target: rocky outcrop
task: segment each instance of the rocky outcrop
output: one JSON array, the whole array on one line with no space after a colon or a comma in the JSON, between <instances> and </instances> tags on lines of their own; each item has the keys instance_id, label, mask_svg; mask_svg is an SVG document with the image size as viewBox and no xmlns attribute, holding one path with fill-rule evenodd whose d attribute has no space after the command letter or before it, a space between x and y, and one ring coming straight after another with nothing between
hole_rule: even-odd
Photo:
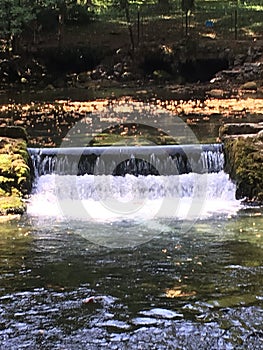
<instances>
[{"instance_id":1,"label":"rocky outcrop","mask_svg":"<svg viewBox=\"0 0 263 350\"><path fill-rule=\"evenodd\" d=\"M246 203L253 204L263 204L263 166L262 168L263 160L263 123L256 124L250 123L247 124L244 123L240 124L227 124L220 128L220 136L224 143L226 162L225 168L226 172L230 174L231 179L236 183L236 199L243 199Z\"/></svg>"},{"instance_id":2,"label":"rocky outcrop","mask_svg":"<svg viewBox=\"0 0 263 350\"><path fill-rule=\"evenodd\" d=\"M8 128L0 128L0 215L21 214L25 211L25 204L23 198L31 191L32 175L30 164L30 159L27 151L26 136L25 132L22 128L14 127Z\"/></svg>"},{"instance_id":3,"label":"rocky outcrop","mask_svg":"<svg viewBox=\"0 0 263 350\"><path fill-rule=\"evenodd\" d=\"M263 123L227 123L222 126L219 131L219 136L221 139L223 141L229 138L234 138L238 136L242 136L243 138L248 137L249 134L251 137L256 136L259 132L263 130Z\"/></svg>"},{"instance_id":4,"label":"rocky outcrop","mask_svg":"<svg viewBox=\"0 0 263 350\"><path fill-rule=\"evenodd\" d=\"M240 45L240 51L237 51L233 48L227 48L224 53L228 53L229 67L226 69L220 70L210 82L216 85L219 84L222 86L231 84L235 91L239 91L240 94L249 93L258 94L261 96L263 92L263 56L262 41L257 41L251 47L248 41L247 43L248 45L245 51L244 45ZM232 91L233 94L233 88Z\"/></svg>"}]
</instances>

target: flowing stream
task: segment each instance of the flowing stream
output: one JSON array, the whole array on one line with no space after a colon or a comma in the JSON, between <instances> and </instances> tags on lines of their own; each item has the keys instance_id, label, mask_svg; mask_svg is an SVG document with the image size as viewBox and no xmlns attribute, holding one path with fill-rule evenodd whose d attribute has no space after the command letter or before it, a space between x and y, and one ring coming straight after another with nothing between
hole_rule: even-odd
<instances>
[{"instance_id":1,"label":"flowing stream","mask_svg":"<svg viewBox=\"0 0 263 350\"><path fill-rule=\"evenodd\" d=\"M165 159L166 164L163 168L155 158L143 158L143 163L133 161L138 157L126 156L118 177L106 172L108 161L104 161L103 167L94 161L100 172L87 171L87 160L81 161L81 172L74 165L69 173L65 173L66 152L59 158L40 150L31 151L36 173L36 181L32 195L28 202L28 213L20 220L3 224L0 239L0 349L12 350L21 349L92 349L164 349L261 349L263 345L262 278L263 208L245 208L235 198L235 186L222 169L223 152L214 146L214 151L202 150L199 159L192 157L189 165L204 163L205 171L191 171L187 167L181 172L179 158L168 155ZM142 173L153 162L159 174ZM167 172L168 167L173 165L176 173Z\"/></svg>"}]
</instances>

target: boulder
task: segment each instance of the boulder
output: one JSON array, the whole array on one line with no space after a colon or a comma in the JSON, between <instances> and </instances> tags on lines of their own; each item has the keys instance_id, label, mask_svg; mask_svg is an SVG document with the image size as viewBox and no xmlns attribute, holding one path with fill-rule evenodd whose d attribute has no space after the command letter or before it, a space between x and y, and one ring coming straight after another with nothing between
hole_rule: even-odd
<instances>
[{"instance_id":1,"label":"boulder","mask_svg":"<svg viewBox=\"0 0 263 350\"><path fill-rule=\"evenodd\" d=\"M248 82L244 83L246 84L241 85L240 89L243 90L247 90L256 91L257 89L257 83L254 81L250 81Z\"/></svg>"}]
</instances>

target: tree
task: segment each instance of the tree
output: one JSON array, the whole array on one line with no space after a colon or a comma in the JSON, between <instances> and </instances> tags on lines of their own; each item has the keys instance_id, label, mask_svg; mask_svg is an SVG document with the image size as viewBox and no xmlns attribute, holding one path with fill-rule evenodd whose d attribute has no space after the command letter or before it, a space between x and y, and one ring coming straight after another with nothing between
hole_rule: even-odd
<instances>
[{"instance_id":1,"label":"tree","mask_svg":"<svg viewBox=\"0 0 263 350\"><path fill-rule=\"evenodd\" d=\"M58 43L60 44L63 38L63 31L65 19L67 11L67 5L72 5L72 3L78 4L79 0L71 1L73 0L0 0L0 33L7 43L6 47L8 51L16 52L19 48L19 38L25 27L40 17L43 10L47 10L49 9L57 12Z\"/></svg>"},{"instance_id":2,"label":"tree","mask_svg":"<svg viewBox=\"0 0 263 350\"><path fill-rule=\"evenodd\" d=\"M27 0L0 0L0 11L1 31L3 35L7 42L7 50L12 51L17 51L19 44L19 37L23 29L24 25L35 18L35 15L33 10L34 6L34 2Z\"/></svg>"},{"instance_id":3,"label":"tree","mask_svg":"<svg viewBox=\"0 0 263 350\"><path fill-rule=\"evenodd\" d=\"M121 8L122 9L125 11L125 15L128 26L129 33L131 45L131 50L134 51L134 40L131 21L130 15L129 0L120 0L118 1Z\"/></svg>"}]
</instances>

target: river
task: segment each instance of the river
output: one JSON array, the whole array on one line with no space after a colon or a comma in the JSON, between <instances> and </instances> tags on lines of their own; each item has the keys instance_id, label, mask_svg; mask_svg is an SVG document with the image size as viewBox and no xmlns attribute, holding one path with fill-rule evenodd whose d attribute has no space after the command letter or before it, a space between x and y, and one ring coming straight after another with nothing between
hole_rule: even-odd
<instances>
[{"instance_id":1,"label":"river","mask_svg":"<svg viewBox=\"0 0 263 350\"><path fill-rule=\"evenodd\" d=\"M65 218L57 212L58 207L54 205L52 175L41 176L35 192L28 203L28 213L19 220L2 224L0 242L0 348L8 350L23 349L157 349L261 349L263 316L262 309L263 213L262 208L245 208L233 198L234 188L223 172L207 175L218 179L212 183L220 184L212 190L211 198L204 201L203 210L195 220L166 215L153 215L149 220L144 214L137 220L118 217L113 218L99 214L76 220L74 212ZM131 175L124 177L117 177L119 182L142 181L140 176L135 179ZM162 180L162 176L154 178L159 184ZM89 201L89 208L94 207L94 202ZM149 208L149 203L143 206L144 210Z\"/></svg>"}]
</instances>

